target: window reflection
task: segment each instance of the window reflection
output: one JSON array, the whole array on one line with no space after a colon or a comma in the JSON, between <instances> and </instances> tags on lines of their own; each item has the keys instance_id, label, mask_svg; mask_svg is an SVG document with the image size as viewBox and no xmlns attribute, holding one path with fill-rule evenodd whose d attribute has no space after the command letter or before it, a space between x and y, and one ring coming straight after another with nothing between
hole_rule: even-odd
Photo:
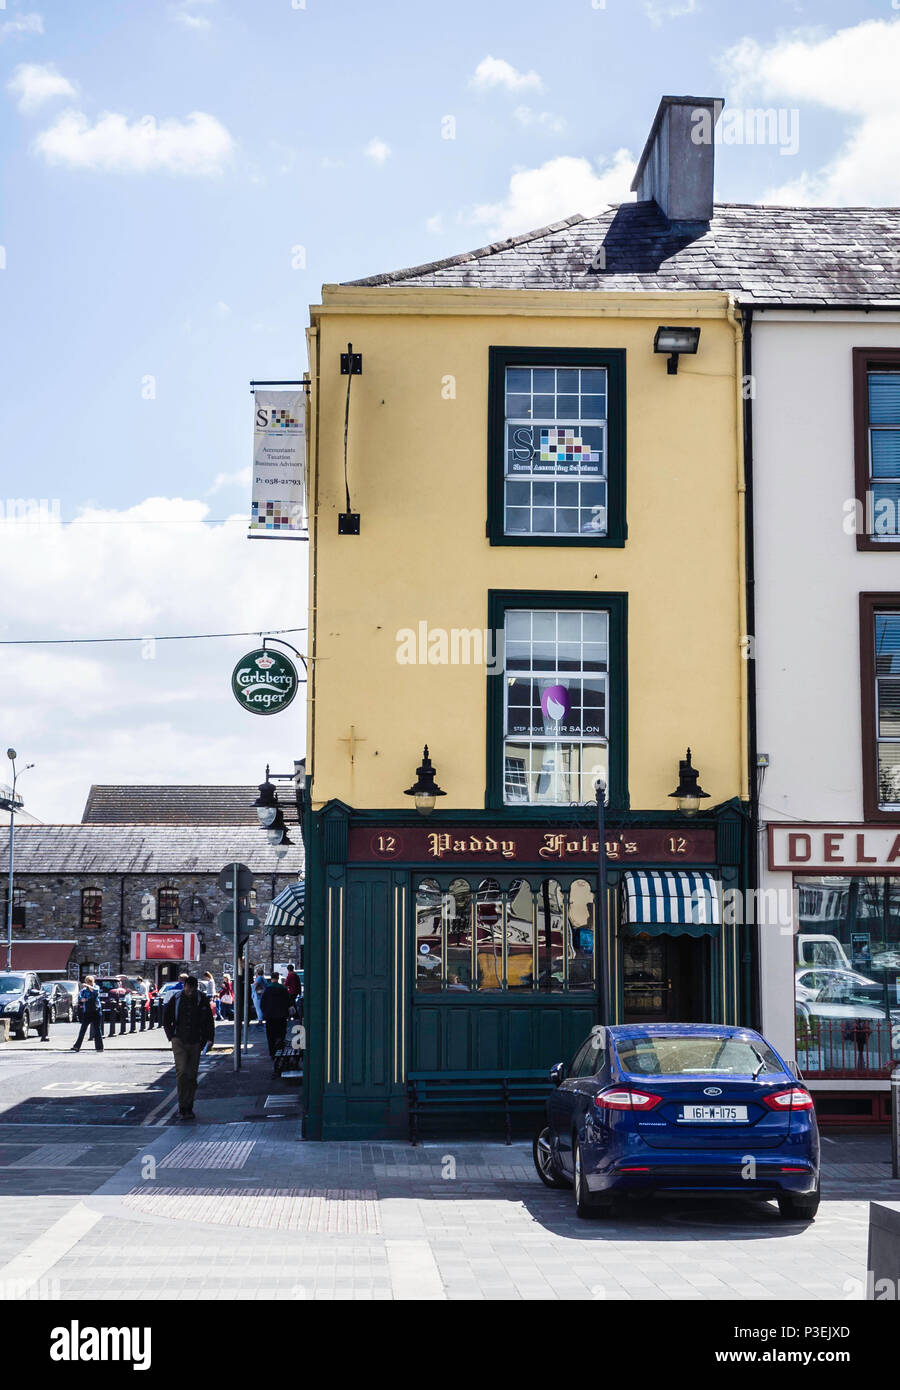
<instances>
[{"instance_id":1,"label":"window reflection","mask_svg":"<svg viewBox=\"0 0 900 1390\"><path fill-rule=\"evenodd\" d=\"M450 889L444 896L444 924L446 935L446 971L445 982L447 990L460 991L472 989L473 976L472 893L467 880L457 879L450 885Z\"/></svg>"},{"instance_id":2,"label":"window reflection","mask_svg":"<svg viewBox=\"0 0 900 1390\"><path fill-rule=\"evenodd\" d=\"M506 938L507 944L507 987L511 990L533 990L535 979L534 954L534 900L531 886L527 880L516 880L510 886L507 899Z\"/></svg>"},{"instance_id":3,"label":"window reflection","mask_svg":"<svg viewBox=\"0 0 900 1390\"><path fill-rule=\"evenodd\" d=\"M804 1073L823 1076L885 1076L900 1057L900 886L892 878L830 877L796 879L799 920L795 944L794 981L798 1062Z\"/></svg>"},{"instance_id":4,"label":"window reflection","mask_svg":"<svg viewBox=\"0 0 900 1390\"><path fill-rule=\"evenodd\" d=\"M589 881L580 879L567 886L552 878L533 883L526 879L514 879L503 885L493 877L472 881L459 877L442 890L434 879L420 880L416 892L416 990L428 993L443 991L578 991L589 992L595 988L594 893Z\"/></svg>"}]
</instances>

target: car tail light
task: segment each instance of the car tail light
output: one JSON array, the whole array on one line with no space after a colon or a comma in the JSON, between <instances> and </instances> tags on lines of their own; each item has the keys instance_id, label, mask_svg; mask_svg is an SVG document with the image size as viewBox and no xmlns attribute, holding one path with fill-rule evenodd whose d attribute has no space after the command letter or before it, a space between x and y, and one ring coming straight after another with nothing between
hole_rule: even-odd
<instances>
[{"instance_id":1,"label":"car tail light","mask_svg":"<svg viewBox=\"0 0 900 1390\"><path fill-rule=\"evenodd\" d=\"M624 1173L649 1173L651 1170L649 1166L639 1166L632 1165L619 1168L619 1172Z\"/></svg>"},{"instance_id":2,"label":"car tail light","mask_svg":"<svg viewBox=\"0 0 900 1390\"><path fill-rule=\"evenodd\" d=\"M808 1110L813 1108L813 1101L811 1095L806 1091L796 1087L770 1094L763 1098L766 1106L773 1110L781 1112L794 1109L801 1110Z\"/></svg>"},{"instance_id":3,"label":"car tail light","mask_svg":"<svg viewBox=\"0 0 900 1390\"><path fill-rule=\"evenodd\" d=\"M601 1110L605 1109L617 1111L637 1110L642 1112L650 1110L660 1103L661 1097L654 1094L626 1088L618 1088L600 1093L594 1097L594 1106Z\"/></svg>"}]
</instances>

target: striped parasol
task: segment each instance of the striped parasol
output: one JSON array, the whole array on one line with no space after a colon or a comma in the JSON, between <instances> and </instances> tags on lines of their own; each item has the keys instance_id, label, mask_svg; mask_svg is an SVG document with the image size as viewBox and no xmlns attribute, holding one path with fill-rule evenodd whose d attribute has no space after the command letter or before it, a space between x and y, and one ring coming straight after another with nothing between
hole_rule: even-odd
<instances>
[{"instance_id":1,"label":"striped parasol","mask_svg":"<svg viewBox=\"0 0 900 1390\"><path fill-rule=\"evenodd\" d=\"M303 932L305 920L305 882L301 880L287 886L274 898L269 907L264 926L269 935L291 935L298 936Z\"/></svg>"}]
</instances>

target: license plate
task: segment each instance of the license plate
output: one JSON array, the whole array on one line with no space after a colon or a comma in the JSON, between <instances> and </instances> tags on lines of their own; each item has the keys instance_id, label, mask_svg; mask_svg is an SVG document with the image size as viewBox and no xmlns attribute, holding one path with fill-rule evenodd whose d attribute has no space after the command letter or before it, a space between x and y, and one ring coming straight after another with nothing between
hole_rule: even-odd
<instances>
[{"instance_id":1,"label":"license plate","mask_svg":"<svg viewBox=\"0 0 900 1390\"><path fill-rule=\"evenodd\" d=\"M747 1122L747 1107L743 1105L694 1105L683 1105L681 1118L683 1122L716 1123Z\"/></svg>"}]
</instances>

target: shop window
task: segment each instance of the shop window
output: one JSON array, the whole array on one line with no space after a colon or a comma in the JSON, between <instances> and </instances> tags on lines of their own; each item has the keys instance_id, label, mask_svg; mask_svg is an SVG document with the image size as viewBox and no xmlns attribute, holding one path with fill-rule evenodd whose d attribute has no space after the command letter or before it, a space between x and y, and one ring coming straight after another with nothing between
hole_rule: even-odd
<instances>
[{"instance_id":1,"label":"shop window","mask_svg":"<svg viewBox=\"0 0 900 1390\"><path fill-rule=\"evenodd\" d=\"M102 927L102 891L95 888L84 888L81 894L81 925L83 930L92 930Z\"/></svg>"},{"instance_id":2,"label":"shop window","mask_svg":"<svg viewBox=\"0 0 900 1390\"><path fill-rule=\"evenodd\" d=\"M160 927L174 927L178 925L179 919L179 893L176 887L167 886L158 889L158 909L157 922Z\"/></svg>"},{"instance_id":3,"label":"shop window","mask_svg":"<svg viewBox=\"0 0 900 1390\"><path fill-rule=\"evenodd\" d=\"M489 400L489 534L492 544L623 545L625 541L625 451L624 388L625 356L622 350L526 349L492 348L490 355Z\"/></svg>"},{"instance_id":4,"label":"shop window","mask_svg":"<svg viewBox=\"0 0 900 1390\"><path fill-rule=\"evenodd\" d=\"M614 802L621 804L626 794L624 761L625 653L625 600L623 595L570 595L571 603L560 607L559 596L496 594L491 595L491 628L503 634L504 672L488 674L488 692L492 748L488 758L491 801L508 806L585 803L594 801L596 780L604 780Z\"/></svg>"},{"instance_id":5,"label":"shop window","mask_svg":"<svg viewBox=\"0 0 900 1390\"><path fill-rule=\"evenodd\" d=\"M891 349L855 349L854 354L854 395L856 486L858 507L857 546L861 549L900 548L900 353Z\"/></svg>"},{"instance_id":6,"label":"shop window","mask_svg":"<svg viewBox=\"0 0 900 1390\"><path fill-rule=\"evenodd\" d=\"M419 993L457 992L590 992L596 989L594 938L594 895L586 879L564 885L553 879L534 884L519 878L502 887L495 879L472 880L459 877L442 890L434 880L421 880L416 891L416 988Z\"/></svg>"},{"instance_id":7,"label":"shop window","mask_svg":"<svg viewBox=\"0 0 900 1390\"><path fill-rule=\"evenodd\" d=\"M794 984L796 1019L797 1061L804 1076L875 1078L887 1076L900 1057L900 882L888 877L831 877L797 878L799 927L795 940Z\"/></svg>"}]
</instances>

